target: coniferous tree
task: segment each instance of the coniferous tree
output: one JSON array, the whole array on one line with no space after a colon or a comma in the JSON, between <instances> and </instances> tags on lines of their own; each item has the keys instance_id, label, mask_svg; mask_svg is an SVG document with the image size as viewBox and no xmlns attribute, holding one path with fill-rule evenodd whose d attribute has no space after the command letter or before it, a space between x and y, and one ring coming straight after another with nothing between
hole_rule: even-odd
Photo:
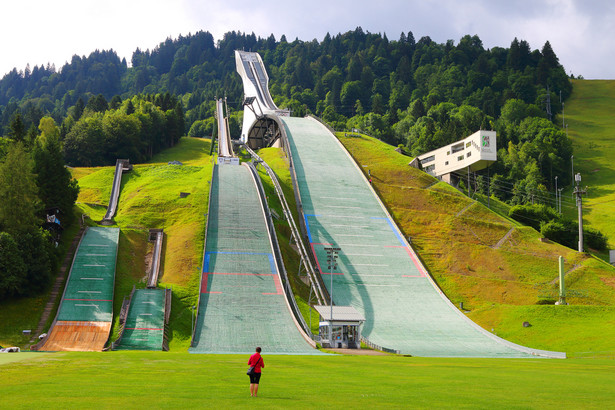
<instances>
[{"instance_id":1,"label":"coniferous tree","mask_svg":"<svg viewBox=\"0 0 615 410\"><path fill-rule=\"evenodd\" d=\"M64 160L59 139L59 130L51 118L48 117L41 120L40 128L42 133L36 141L33 152L34 162L34 171L36 174L36 181L38 188L39 196L45 208L58 207L62 210L62 224L69 225L72 220L73 210L73 206L77 198L79 188L76 180L73 179L69 171L65 166Z\"/></svg>"},{"instance_id":2,"label":"coniferous tree","mask_svg":"<svg viewBox=\"0 0 615 410\"><path fill-rule=\"evenodd\" d=\"M0 228L13 236L23 231L38 226L36 214L39 208L38 192L33 171L32 161L21 142L11 144L4 160L0 165Z\"/></svg>"},{"instance_id":3,"label":"coniferous tree","mask_svg":"<svg viewBox=\"0 0 615 410\"><path fill-rule=\"evenodd\" d=\"M23 141L26 132L24 124L20 113L17 113L13 118L10 125L11 132L10 134L15 141Z\"/></svg>"}]
</instances>

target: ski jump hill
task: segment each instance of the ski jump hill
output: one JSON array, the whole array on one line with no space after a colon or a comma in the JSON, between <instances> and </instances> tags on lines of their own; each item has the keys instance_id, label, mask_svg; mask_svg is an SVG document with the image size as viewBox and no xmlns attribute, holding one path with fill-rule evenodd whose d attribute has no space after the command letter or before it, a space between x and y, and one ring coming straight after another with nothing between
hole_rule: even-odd
<instances>
[{"instance_id":1,"label":"ski jump hill","mask_svg":"<svg viewBox=\"0 0 615 410\"><path fill-rule=\"evenodd\" d=\"M81 240L72 264L67 282L57 315L47 336L32 350L49 351L102 351L108 339L112 324L114 287L117 250L120 230L116 228L99 228L89 227Z\"/></svg>"},{"instance_id":2,"label":"ski jump hill","mask_svg":"<svg viewBox=\"0 0 615 410\"><path fill-rule=\"evenodd\" d=\"M219 162L214 166L210 189L209 206L200 293L195 327L190 352L195 353L253 353L255 346L261 346L267 353L288 354L320 354L314 349L315 344L301 328L293 316L281 276L283 268L276 245L263 191L255 169L250 163L239 165L239 161L227 161L233 154L225 132L219 132ZM219 110L218 123L227 123Z\"/></svg>"},{"instance_id":3,"label":"ski jump hill","mask_svg":"<svg viewBox=\"0 0 615 410\"><path fill-rule=\"evenodd\" d=\"M243 77L246 111L256 114L246 130L245 114L241 140L253 149L272 145L274 140L280 140L288 155L305 236L324 282L336 305L351 305L367 318L361 333L372 343L407 354L430 357L489 357L516 358L539 357L565 358L565 353L536 350L511 343L486 331L471 321L450 302L437 286L361 171L342 145L328 128L313 118L291 118L273 106L266 86L268 81L262 61L257 53L238 51L236 55L238 73ZM327 268L327 257L324 247L340 247L337 269L331 272ZM247 107L251 96L258 108Z\"/></svg>"}]
</instances>

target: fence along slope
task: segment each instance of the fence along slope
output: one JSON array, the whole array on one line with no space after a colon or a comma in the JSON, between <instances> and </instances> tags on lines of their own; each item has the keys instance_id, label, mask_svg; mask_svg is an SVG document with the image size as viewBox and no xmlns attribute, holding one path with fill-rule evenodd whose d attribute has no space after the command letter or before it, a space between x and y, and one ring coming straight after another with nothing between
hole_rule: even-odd
<instances>
[{"instance_id":1,"label":"fence along slope","mask_svg":"<svg viewBox=\"0 0 615 410\"><path fill-rule=\"evenodd\" d=\"M284 123L302 205L302 212L309 242L316 259L319 270L329 291L331 275L333 280L333 300L338 305L351 305L363 313L367 320L362 332L371 342L417 356L468 357L566 357L563 353L542 351L519 346L494 336L469 320L439 290L357 166L336 138L321 124L310 118L281 118ZM327 269L325 247L334 245L341 248L338 269L331 272Z\"/></svg>"},{"instance_id":2,"label":"fence along slope","mask_svg":"<svg viewBox=\"0 0 615 410\"><path fill-rule=\"evenodd\" d=\"M301 335L292 317L287 304L274 257L263 208L253 177L247 166L217 165L212 181L200 297L192 353L251 353L256 345L271 353L292 354L318 354Z\"/></svg>"}]
</instances>

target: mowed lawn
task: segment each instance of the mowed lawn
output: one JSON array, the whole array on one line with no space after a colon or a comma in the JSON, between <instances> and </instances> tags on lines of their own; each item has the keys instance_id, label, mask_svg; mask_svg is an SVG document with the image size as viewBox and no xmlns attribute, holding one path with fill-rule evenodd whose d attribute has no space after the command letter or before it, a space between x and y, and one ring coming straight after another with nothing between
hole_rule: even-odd
<instances>
[{"instance_id":1,"label":"mowed lawn","mask_svg":"<svg viewBox=\"0 0 615 410\"><path fill-rule=\"evenodd\" d=\"M574 146L574 173L581 172L582 180L582 187L588 186L588 194L584 199L584 218L590 225L606 234L609 238L610 247L615 249L615 118L613 114L615 110L615 80L573 80L573 92L565 106L565 121L568 125L568 132ZM576 216L576 208L567 209L570 216ZM566 191L570 199L570 187Z\"/></svg>"},{"instance_id":2,"label":"mowed lawn","mask_svg":"<svg viewBox=\"0 0 615 410\"><path fill-rule=\"evenodd\" d=\"M258 398L249 398L246 356L230 355L195 355L184 353L145 352L113 352L109 353L57 353L49 354L23 353L24 360L0 364L3 388L0 397L1 408L249 408L535 408L612 408L615 390L615 360L483 359L431 359L397 356L264 356L265 364Z\"/></svg>"}]
</instances>

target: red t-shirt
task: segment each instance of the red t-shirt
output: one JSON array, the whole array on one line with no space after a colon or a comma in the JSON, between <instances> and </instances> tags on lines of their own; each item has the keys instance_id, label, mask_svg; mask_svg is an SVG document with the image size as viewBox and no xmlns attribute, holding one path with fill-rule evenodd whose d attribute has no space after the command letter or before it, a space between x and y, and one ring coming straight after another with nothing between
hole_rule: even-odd
<instances>
[{"instance_id":1,"label":"red t-shirt","mask_svg":"<svg viewBox=\"0 0 615 410\"><path fill-rule=\"evenodd\" d=\"M259 353L255 353L249 358L248 365L249 366L255 366L254 372L257 373L261 373L261 368L265 367L264 366L264 362L260 354Z\"/></svg>"}]
</instances>

